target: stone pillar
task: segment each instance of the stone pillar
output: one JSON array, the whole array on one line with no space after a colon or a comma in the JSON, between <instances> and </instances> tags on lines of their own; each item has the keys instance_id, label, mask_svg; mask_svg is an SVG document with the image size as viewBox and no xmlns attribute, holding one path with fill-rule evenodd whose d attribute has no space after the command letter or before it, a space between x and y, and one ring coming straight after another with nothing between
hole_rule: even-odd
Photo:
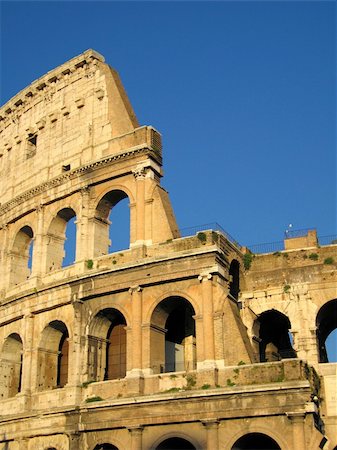
<instances>
[{"instance_id":1,"label":"stone pillar","mask_svg":"<svg viewBox=\"0 0 337 450\"><path fill-rule=\"evenodd\" d=\"M82 365L86 363L86 359L83 353L81 343L81 331L82 313L83 301L75 299L72 302L74 318L73 325L73 334L72 339L69 339L69 358L68 385L77 386L81 383L81 371Z\"/></svg>"},{"instance_id":2,"label":"stone pillar","mask_svg":"<svg viewBox=\"0 0 337 450\"><path fill-rule=\"evenodd\" d=\"M132 338L132 360L131 375L142 375L142 369L143 365L142 358L142 298L142 288L139 286L134 286L129 289L129 292L131 297L132 313L132 330L131 334Z\"/></svg>"},{"instance_id":3,"label":"stone pillar","mask_svg":"<svg viewBox=\"0 0 337 450\"><path fill-rule=\"evenodd\" d=\"M81 196L81 209L77 218L76 223L76 256L75 261L79 261L92 258L94 245L93 240L93 233L89 231L89 223L88 216L89 210L90 190L88 186L80 190Z\"/></svg>"},{"instance_id":4,"label":"stone pillar","mask_svg":"<svg viewBox=\"0 0 337 450\"><path fill-rule=\"evenodd\" d=\"M29 314L24 317L25 326L24 344L22 362L22 376L21 389L22 393L26 393L29 394L33 386L35 386L36 380L32 379L33 353L33 340L34 314Z\"/></svg>"},{"instance_id":5,"label":"stone pillar","mask_svg":"<svg viewBox=\"0 0 337 450\"><path fill-rule=\"evenodd\" d=\"M206 420L202 420L202 424L203 424L206 430L207 444L207 448L204 450L213 450L218 449L218 429L219 421L215 419L204 419Z\"/></svg>"},{"instance_id":6,"label":"stone pillar","mask_svg":"<svg viewBox=\"0 0 337 450\"><path fill-rule=\"evenodd\" d=\"M307 449L305 436L305 429L304 425L305 419L305 413L303 412L294 412L290 413L287 413L287 417L291 422L292 426L293 442L293 448L297 450L305 450Z\"/></svg>"},{"instance_id":7,"label":"stone pillar","mask_svg":"<svg viewBox=\"0 0 337 450\"><path fill-rule=\"evenodd\" d=\"M81 444L80 440L81 436L79 432L73 432L75 433L70 433L68 434L69 444L69 450L77 450L81 448Z\"/></svg>"},{"instance_id":8,"label":"stone pillar","mask_svg":"<svg viewBox=\"0 0 337 450\"><path fill-rule=\"evenodd\" d=\"M34 276L39 276L46 271L46 266L46 247L45 249L46 240L44 236L44 209L43 204L36 209L37 219L37 226L35 231L34 229L34 237L32 266L32 270L31 275Z\"/></svg>"},{"instance_id":9,"label":"stone pillar","mask_svg":"<svg viewBox=\"0 0 337 450\"><path fill-rule=\"evenodd\" d=\"M145 237L145 185L146 169L142 167L134 170L133 173L135 177L136 181L136 240L135 244L143 244Z\"/></svg>"},{"instance_id":10,"label":"stone pillar","mask_svg":"<svg viewBox=\"0 0 337 450\"><path fill-rule=\"evenodd\" d=\"M203 368L215 368L215 355L214 336L213 297L212 274L208 273L209 274L201 274L198 278L201 283L202 296L203 318L203 331L204 355Z\"/></svg>"},{"instance_id":11,"label":"stone pillar","mask_svg":"<svg viewBox=\"0 0 337 450\"><path fill-rule=\"evenodd\" d=\"M142 450L142 437L143 427L139 426L135 426L133 427L129 427L128 429L131 435L131 446L130 450Z\"/></svg>"}]
</instances>

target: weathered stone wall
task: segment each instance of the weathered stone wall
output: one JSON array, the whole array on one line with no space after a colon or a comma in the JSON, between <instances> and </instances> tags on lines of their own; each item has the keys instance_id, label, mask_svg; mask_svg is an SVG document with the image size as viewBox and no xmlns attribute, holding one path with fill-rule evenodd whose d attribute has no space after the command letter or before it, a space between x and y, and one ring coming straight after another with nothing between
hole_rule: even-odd
<instances>
[{"instance_id":1,"label":"weathered stone wall","mask_svg":"<svg viewBox=\"0 0 337 450\"><path fill-rule=\"evenodd\" d=\"M238 439L251 433L260 433L284 450L310 450L322 448L331 450L336 443L333 389L335 365L321 363L322 352L317 345L317 328L325 320L319 309L336 299L336 266L323 262L334 257L335 246L311 250L256 256L249 270L244 269L244 256L240 248L220 233L210 230L185 238L180 237L168 195L159 183L162 175L160 134L151 127L140 127L116 72L106 65L102 56L90 50L50 72L19 93L1 109L0 158L0 263L3 271L0 280L0 449L96 449L108 443L119 449L146 450L155 449L167 438L185 439L198 450L233 449ZM261 353L263 313L276 309L289 319L293 354L284 356L274 341ZM130 203L130 238L128 248L109 254L109 212L125 197ZM63 268L65 229L75 217L76 221L75 263Z\"/></svg>"}]
</instances>

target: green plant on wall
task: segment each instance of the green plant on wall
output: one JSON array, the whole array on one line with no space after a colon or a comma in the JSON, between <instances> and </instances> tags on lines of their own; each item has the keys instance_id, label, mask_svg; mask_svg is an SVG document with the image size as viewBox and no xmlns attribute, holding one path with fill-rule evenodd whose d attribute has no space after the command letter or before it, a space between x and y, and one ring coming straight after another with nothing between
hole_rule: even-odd
<instances>
[{"instance_id":1,"label":"green plant on wall","mask_svg":"<svg viewBox=\"0 0 337 450\"><path fill-rule=\"evenodd\" d=\"M311 253L310 255L309 253L309 257L308 255L309 259L310 259L314 261L317 261L319 257L320 256L316 253Z\"/></svg>"},{"instance_id":2,"label":"green plant on wall","mask_svg":"<svg viewBox=\"0 0 337 450\"><path fill-rule=\"evenodd\" d=\"M94 264L93 260L91 259L87 260L86 261L86 265L88 269L92 269Z\"/></svg>"},{"instance_id":3,"label":"green plant on wall","mask_svg":"<svg viewBox=\"0 0 337 450\"><path fill-rule=\"evenodd\" d=\"M204 232L200 232L197 234L197 238L203 243L206 243L207 237L205 233Z\"/></svg>"},{"instance_id":4,"label":"green plant on wall","mask_svg":"<svg viewBox=\"0 0 337 450\"><path fill-rule=\"evenodd\" d=\"M186 389L192 389L196 384L196 376L194 375L187 375L186 378Z\"/></svg>"},{"instance_id":5,"label":"green plant on wall","mask_svg":"<svg viewBox=\"0 0 337 450\"><path fill-rule=\"evenodd\" d=\"M325 257L324 264L328 265L333 264L334 264L334 259L331 257L327 257L326 259Z\"/></svg>"},{"instance_id":6,"label":"green plant on wall","mask_svg":"<svg viewBox=\"0 0 337 450\"><path fill-rule=\"evenodd\" d=\"M102 401L103 399L99 396L93 396L95 397L90 397L85 400L86 403L89 403L98 401Z\"/></svg>"},{"instance_id":7,"label":"green plant on wall","mask_svg":"<svg viewBox=\"0 0 337 450\"><path fill-rule=\"evenodd\" d=\"M285 285L283 289L284 293L289 293L291 288L291 286L287 284L288 285Z\"/></svg>"},{"instance_id":8,"label":"green plant on wall","mask_svg":"<svg viewBox=\"0 0 337 450\"><path fill-rule=\"evenodd\" d=\"M251 266L254 256L252 253L248 252L243 257L244 268L247 270L249 270Z\"/></svg>"}]
</instances>

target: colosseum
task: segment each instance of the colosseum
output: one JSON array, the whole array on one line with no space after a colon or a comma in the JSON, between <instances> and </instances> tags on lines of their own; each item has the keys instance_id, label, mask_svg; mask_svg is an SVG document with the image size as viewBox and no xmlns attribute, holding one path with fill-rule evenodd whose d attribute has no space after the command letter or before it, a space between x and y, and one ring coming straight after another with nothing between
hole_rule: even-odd
<instances>
[{"instance_id":1,"label":"colosseum","mask_svg":"<svg viewBox=\"0 0 337 450\"><path fill-rule=\"evenodd\" d=\"M282 250L258 253L240 245L219 227L196 230L188 235L180 233L167 192L161 187L162 167L161 134L151 126L140 126L118 75L97 52L90 49L39 78L8 101L0 110L0 258L2 270L0 285L0 448L6 450L256 450L337 450L336 362L329 362L326 339L337 326L337 270L336 243L319 243L315 230L285 236ZM122 201L127 201L130 227L128 244L122 250L114 251L112 210ZM73 230L73 257L66 241L71 225Z\"/></svg>"}]
</instances>

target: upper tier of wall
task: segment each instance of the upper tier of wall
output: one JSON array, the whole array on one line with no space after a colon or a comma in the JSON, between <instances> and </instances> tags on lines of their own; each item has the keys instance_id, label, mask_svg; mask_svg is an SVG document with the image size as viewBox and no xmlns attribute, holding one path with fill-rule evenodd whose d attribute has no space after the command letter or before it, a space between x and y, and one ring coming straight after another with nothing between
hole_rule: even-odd
<instances>
[{"instance_id":1,"label":"upper tier of wall","mask_svg":"<svg viewBox=\"0 0 337 450\"><path fill-rule=\"evenodd\" d=\"M161 154L160 135L147 127L140 127L117 73L104 62L104 58L93 50L88 50L41 77L6 103L0 110L0 216L7 204L20 196L27 196L31 190L85 166L90 163L134 149L156 147L159 163Z\"/></svg>"}]
</instances>

